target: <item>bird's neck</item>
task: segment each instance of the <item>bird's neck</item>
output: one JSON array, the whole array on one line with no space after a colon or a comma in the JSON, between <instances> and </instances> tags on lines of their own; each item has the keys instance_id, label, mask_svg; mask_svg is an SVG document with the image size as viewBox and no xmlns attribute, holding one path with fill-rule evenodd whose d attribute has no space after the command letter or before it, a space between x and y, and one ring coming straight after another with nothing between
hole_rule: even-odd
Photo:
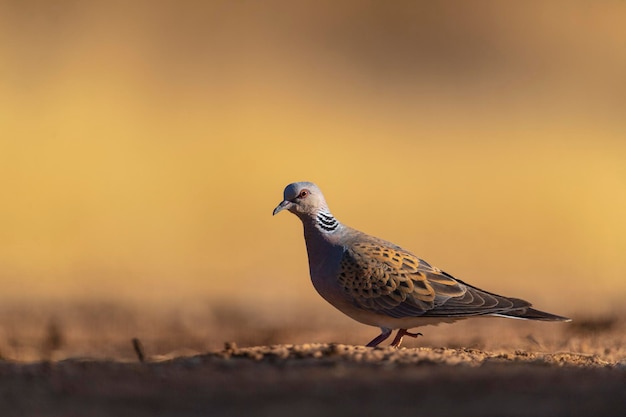
<instances>
[{"instance_id":1,"label":"bird's neck","mask_svg":"<svg viewBox=\"0 0 626 417\"><path fill-rule=\"evenodd\" d=\"M328 209L319 209L314 215L313 220L313 224L321 234L331 234L335 232L340 229L341 223L332 215Z\"/></svg>"},{"instance_id":2,"label":"bird's neck","mask_svg":"<svg viewBox=\"0 0 626 417\"><path fill-rule=\"evenodd\" d=\"M344 227L330 212L327 208L322 208L313 213L310 213L301 217L304 227L305 238L309 241L314 241L321 240L333 242L338 234Z\"/></svg>"},{"instance_id":3,"label":"bird's neck","mask_svg":"<svg viewBox=\"0 0 626 417\"><path fill-rule=\"evenodd\" d=\"M341 240L345 227L327 210L322 209L315 213L310 214L301 218L304 228L304 234L308 256L311 277L317 290L322 291L318 287L323 284L324 277L334 277L334 273L337 269L339 260L344 249Z\"/></svg>"}]
</instances>

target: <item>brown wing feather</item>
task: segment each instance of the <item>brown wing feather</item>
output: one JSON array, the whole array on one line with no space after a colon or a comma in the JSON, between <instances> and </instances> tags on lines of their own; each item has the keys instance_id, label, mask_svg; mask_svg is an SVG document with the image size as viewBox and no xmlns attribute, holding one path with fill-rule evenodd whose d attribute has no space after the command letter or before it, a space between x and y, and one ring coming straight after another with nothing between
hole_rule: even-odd
<instances>
[{"instance_id":1,"label":"brown wing feather","mask_svg":"<svg viewBox=\"0 0 626 417\"><path fill-rule=\"evenodd\" d=\"M503 312L527 307L531 305L523 300L511 299L487 292L467 284L432 266L407 251L382 241L356 243L346 248L341 264L338 281L347 293L359 307L394 317L405 317L418 316L429 317L454 316L458 317Z\"/></svg>"},{"instance_id":2,"label":"brown wing feather","mask_svg":"<svg viewBox=\"0 0 626 417\"><path fill-rule=\"evenodd\" d=\"M354 243L345 251L339 276L339 282L347 293L352 297L356 304L365 309L386 313L393 316L413 316L422 315L450 297L461 297L466 291L465 286L459 283L453 278L445 275L422 260L399 248L383 245L377 242Z\"/></svg>"}]
</instances>

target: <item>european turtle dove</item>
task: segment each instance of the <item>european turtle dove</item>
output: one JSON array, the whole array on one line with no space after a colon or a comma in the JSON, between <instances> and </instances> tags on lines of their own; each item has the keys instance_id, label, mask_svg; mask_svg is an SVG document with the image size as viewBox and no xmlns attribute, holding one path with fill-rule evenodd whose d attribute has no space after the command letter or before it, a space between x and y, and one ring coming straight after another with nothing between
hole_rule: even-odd
<instances>
[{"instance_id":1,"label":"european turtle dove","mask_svg":"<svg viewBox=\"0 0 626 417\"><path fill-rule=\"evenodd\" d=\"M547 321L569 321L570 319L531 308L531 304L524 300L497 295L472 286L431 265L393 243L371 236L342 224L332 215L321 191L315 184L308 182L297 182L287 186L284 191L284 199L273 211L274 215L285 209L299 217L303 224L311 278L314 287L323 298L346 315L362 323L381 328L381 334L368 343L369 348L376 346L388 338L394 329L399 329L391 345L398 348L404 335L417 337L420 333L410 333L406 329L484 315Z\"/></svg>"}]
</instances>

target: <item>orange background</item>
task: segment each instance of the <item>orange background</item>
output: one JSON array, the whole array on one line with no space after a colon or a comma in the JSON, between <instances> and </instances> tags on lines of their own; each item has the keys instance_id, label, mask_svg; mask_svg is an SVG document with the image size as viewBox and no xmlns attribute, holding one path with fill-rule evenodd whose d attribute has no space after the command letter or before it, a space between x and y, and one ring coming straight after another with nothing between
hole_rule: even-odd
<instances>
[{"instance_id":1,"label":"orange background","mask_svg":"<svg viewBox=\"0 0 626 417\"><path fill-rule=\"evenodd\" d=\"M270 308L277 305L325 307L311 288L300 224L292 215L270 216L288 183L305 179L321 186L335 215L344 223L397 243L456 276L485 289L529 299L553 312L602 311L620 306L626 290L626 5L619 1L589 2L318 2L180 2L176 1L94 2L1 1L0 14L0 301L109 299L140 303L183 303L191 299L224 300Z\"/></svg>"}]
</instances>

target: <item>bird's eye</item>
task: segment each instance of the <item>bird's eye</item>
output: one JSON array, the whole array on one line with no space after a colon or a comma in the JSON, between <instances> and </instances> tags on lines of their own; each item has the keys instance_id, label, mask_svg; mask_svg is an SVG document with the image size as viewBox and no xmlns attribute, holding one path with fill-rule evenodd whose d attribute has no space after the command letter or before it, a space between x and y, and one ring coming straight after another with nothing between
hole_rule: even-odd
<instances>
[{"instance_id":1,"label":"bird's eye","mask_svg":"<svg viewBox=\"0 0 626 417\"><path fill-rule=\"evenodd\" d=\"M299 193L298 198L300 198L301 199L306 197L307 195L308 197L309 191L305 189L303 190Z\"/></svg>"}]
</instances>

